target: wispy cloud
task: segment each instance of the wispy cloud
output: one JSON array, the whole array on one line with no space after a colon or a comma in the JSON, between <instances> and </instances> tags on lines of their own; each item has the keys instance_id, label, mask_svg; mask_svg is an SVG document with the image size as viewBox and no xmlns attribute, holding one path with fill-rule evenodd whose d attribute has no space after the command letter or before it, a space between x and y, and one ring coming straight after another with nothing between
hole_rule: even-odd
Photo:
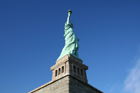
<instances>
[{"instance_id":1,"label":"wispy cloud","mask_svg":"<svg viewBox=\"0 0 140 93\"><path fill-rule=\"evenodd\" d=\"M135 66L130 70L130 72L126 78L124 84L124 92L127 93L140 93L140 57L136 62Z\"/></svg>"}]
</instances>

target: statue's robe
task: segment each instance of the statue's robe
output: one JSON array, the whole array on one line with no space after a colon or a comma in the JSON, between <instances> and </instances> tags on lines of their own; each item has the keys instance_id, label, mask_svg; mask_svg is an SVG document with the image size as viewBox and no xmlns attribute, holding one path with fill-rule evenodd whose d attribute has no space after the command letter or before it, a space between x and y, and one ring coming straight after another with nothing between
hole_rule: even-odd
<instances>
[{"instance_id":1,"label":"statue's robe","mask_svg":"<svg viewBox=\"0 0 140 93\"><path fill-rule=\"evenodd\" d=\"M65 35L64 33L65 40L65 44L64 48L63 48L61 53L58 59L57 60L61 58L67 54L70 54L76 57L78 57L78 50L79 46L78 43L79 39L77 37L76 39L76 34L74 32L72 28L73 28L73 24L72 23L68 23L68 25L66 21L65 26Z\"/></svg>"}]
</instances>

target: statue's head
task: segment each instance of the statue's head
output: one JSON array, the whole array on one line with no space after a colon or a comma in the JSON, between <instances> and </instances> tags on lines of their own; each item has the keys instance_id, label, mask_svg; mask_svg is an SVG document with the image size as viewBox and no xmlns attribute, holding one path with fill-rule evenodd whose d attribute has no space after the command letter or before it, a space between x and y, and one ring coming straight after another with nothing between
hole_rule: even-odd
<instances>
[{"instance_id":1,"label":"statue's head","mask_svg":"<svg viewBox=\"0 0 140 93\"><path fill-rule=\"evenodd\" d=\"M68 25L72 28L73 28L73 24L71 23Z\"/></svg>"},{"instance_id":2,"label":"statue's head","mask_svg":"<svg viewBox=\"0 0 140 93\"><path fill-rule=\"evenodd\" d=\"M71 23L67 24L66 22L65 25L65 30L70 29L68 28L73 28L73 24Z\"/></svg>"}]
</instances>

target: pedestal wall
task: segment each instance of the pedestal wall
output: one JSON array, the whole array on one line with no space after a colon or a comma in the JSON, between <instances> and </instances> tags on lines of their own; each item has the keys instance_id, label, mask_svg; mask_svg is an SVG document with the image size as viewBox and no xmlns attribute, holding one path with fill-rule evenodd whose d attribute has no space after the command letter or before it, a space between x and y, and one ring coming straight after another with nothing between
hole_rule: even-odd
<instances>
[{"instance_id":1,"label":"pedestal wall","mask_svg":"<svg viewBox=\"0 0 140 93\"><path fill-rule=\"evenodd\" d=\"M38 88L37 88L30 92L28 93L104 93L90 85L79 80L74 77L68 75L66 76L65 76L55 81L52 81L43 85Z\"/></svg>"},{"instance_id":2,"label":"pedestal wall","mask_svg":"<svg viewBox=\"0 0 140 93\"><path fill-rule=\"evenodd\" d=\"M28 93L69 93L69 77L64 77L62 78L61 78L55 81L50 81L50 82L43 85L37 88L30 92Z\"/></svg>"},{"instance_id":3,"label":"pedestal wall","mask_svg":"<svg viewBox=\"0 0 140 93\"><path fill-rule=\"evenodd\" d=\"M30 92L28 93L104 93L99 90L88 84L87 80L86 71L88 68L89 67L84 64L83 64L81 59L75 57L69 54L67 55L66 55L62 58L58 60L57 60L55 65L51 67L51 71L53 72L52 77L52 81L50 81L50 82L43 85L37 88Z\"/></svg>"}]
</instances>

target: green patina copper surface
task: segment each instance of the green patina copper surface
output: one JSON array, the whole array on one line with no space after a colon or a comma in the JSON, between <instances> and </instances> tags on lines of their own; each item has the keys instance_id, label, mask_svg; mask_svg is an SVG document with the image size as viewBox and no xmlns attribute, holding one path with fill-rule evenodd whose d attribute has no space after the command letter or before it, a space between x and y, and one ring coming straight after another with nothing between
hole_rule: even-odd
<instances>
[{"instance_id":1,"label":"green patina copper surface","mask_svg":"<svg viewBox=\"0 0 140 93\"><path fill-rule=\"evenodd\" d=\"M61 58L67 54L70 54L78 58L79 58L78 55L78 49L79 47L78 42L79 40L76 36L75 32L73 30L73 25L74 24L70 23L70 16L72 12L70 9L68 12L67 22L65 24L65 35L64 33L65 40L65 44L64 48L63 48L61 53L58 59L57 60Z\"/></svg>"}]
</instances>

